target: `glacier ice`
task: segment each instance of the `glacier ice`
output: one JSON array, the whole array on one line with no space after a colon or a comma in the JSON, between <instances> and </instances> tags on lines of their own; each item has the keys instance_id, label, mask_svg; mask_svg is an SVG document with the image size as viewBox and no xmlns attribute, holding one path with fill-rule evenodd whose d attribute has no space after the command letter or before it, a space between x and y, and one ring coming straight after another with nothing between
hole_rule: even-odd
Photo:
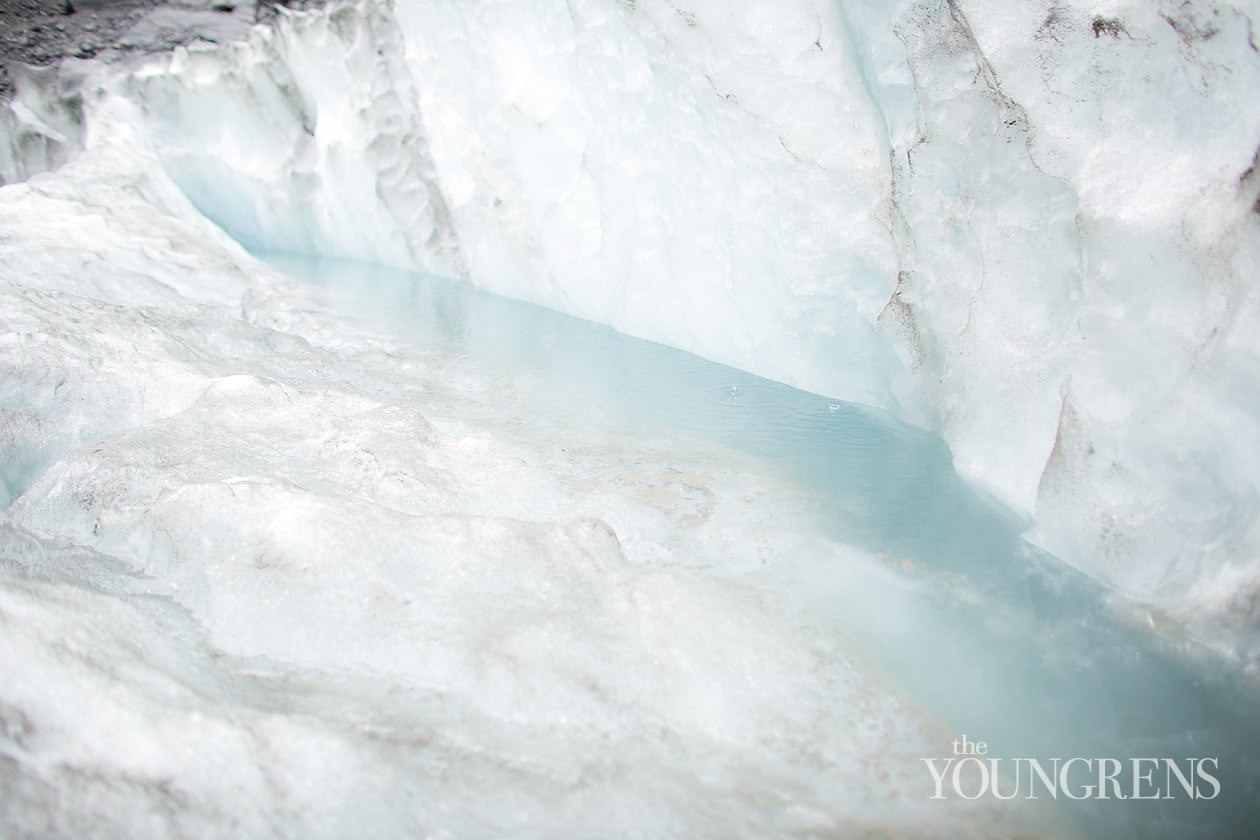
<instances>
[{"instance_id":1,"label":"glacier ice","mask_svg":"<svg viewBox=\"0 0 1260 840\"><path fill-rule=\"evenodd\" d=\"M952 2L743 4L451 2L341 4L318 14L289 14L232 45L194 44L125 72L96 73L91 84L45 81L8 109L6 179L64 160L72 148L119 138L157 153L164 171L207 216L250 247L347 257L448 274L807 389L880 407L943 432L962 470L1036 523L1035 539L1071 563L1189 622L1247 635L1254 626L1256 405L1249 379L1257 238L1255 155L1260 116L1251 96L1260 68L1246 4L1116 3L1105 12L1123 28L1095 27L1089 4ZM84 118L69 119L61 84L74 90Z\"/></svg>"},{"instance_id":2,"label":"glacier ice","mask_svg":"<svg viewBox=\"0 0 1260 840\"><path fill-rule=\"evenodd\" d=\"M4 824L20 832L161 834L219 832L230 818L240 831L326 837L361 830L489 835L526 828L551 836L684 831L701 837L944 824L997 835L1055 819L997 803L906 806L902 798L922 781L918 757L945 742L940 722L920 701L899 689L841 634L820 631L793 583L798 562L865 571L859 600L901 584L868 557L818 536L806 489L714 444L665 427L584 424L476 360L403 343L258 262L195 209L151 154L104 141L52 172L0 191L0 300L6 505L0 525L0 610L6 678L0 697Z\"/></svg>"},{"instance_id":3,"label":"glacier ice","mask_svg":"<svg viewBox=\"0 0 1260 840\"><path fill-rule=\"evenodd\" d=\"M1255 666L1260 442L1255 274L1260 262L1260 65L1253 2L934 0L722 3L717 0L364 0L290 14L222 45L202 42L126 62L75 61L27 73L0 112L0 389L5 617L23 632L11 650L34 670L2 700L5 731L88 775L84 796L110 800L109 772L136 779L151 815L190 790L217 802L245 796L259 826L278 786L294 820L318 821L329 765L371 766L375 748L327 711L349 703L368 730L385 732L399 772L420 772L397 743L408 726L438 740L424 759L469 774L443 825L471 825L474 788L526 777L516 813L537 819L576 770L557 758L568 749L592 757L596 790L566 825L582 825L615 798L629 814L648 798L682 820L684 782L652 780L653 750L685 757L719 742L737 753L764 731L789 732L774 769L705 770L736 816L748 791L802 785L799 763L819 754L865 754L893 776L910 772L883 751L920 752L937 722L913 701L894 695L855 650L826 648L737 573L715 580L679 563L775 534L769 553L798 551L793 488L688 441L591 440L564 454L476 369L411 350L312 297L308 288L263 266L241 247L347 258L446 275L942 432L961 471L1029 521L1033 540L1082 571ZM84 691L96 717L138 737L137 710L199 737L219 762L295 766L293 779L221 780L112 748L81 756ZM692 542L662 512L661 474L681 462L700 484L734 486ZM775 827L803 830L879 812L869 799L829 801L826 792L858 784L833 767ZM436 684L450 692L419 712L382 707L378 691L326 684L323 674L368 667L408 701ZM695 740L650 740L621 767L596 766L602 738L636 739L657 725ZM496 720L571 727L572 743L523 747ZM99 658L140 683L75 682L73 658ZM389 773L363 778L355 794L376 805L399 794ZM76 689L32 718L42 684L60 680ZM679 603L704 603L712 634L680 618ZM717 806L689 827L714 833L730 827ZM706 665L744 660L764 685ZM269 708L282 681L295 681L291 709ZM654 451L628 487L614 472ZM127 637L171 637L170 647L129 648ZM468 566L449 563L451 546L467 546ZM415 551L426 563L377 566ZM161 698L179 696L184 712L161 712ZM79 589L54 587L70 568Z\"/></svg>"}]
</instances>

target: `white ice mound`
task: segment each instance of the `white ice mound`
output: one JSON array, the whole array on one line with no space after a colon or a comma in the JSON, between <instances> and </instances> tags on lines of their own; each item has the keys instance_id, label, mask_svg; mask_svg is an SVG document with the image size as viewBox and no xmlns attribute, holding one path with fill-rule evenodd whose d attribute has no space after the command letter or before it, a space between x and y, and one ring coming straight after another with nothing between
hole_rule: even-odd
<instances>
[{"instance_id":1,"label":"white ice mound","mask_svg":"<svg viewBox=\"0 0 1260 840\"><path fill-rule=\"evenodd\" d=\"M344 5L283 18L234 45L195 44L126 74L102 74L84 93L85 144L121 139L150 150L199 209L247 245L351 257L460 275L497 292L543 304L802 387L879 406L943 430L963 470L1037 522L1037 538L1064 558L1121 589L1202 622L1253 628L1260 581L1257 478L1260 472L1260 403L1256 367L1260 108L1255 3L1233 3L953 0L748 2L637 0L401 0ZM20 99L3 118L0 170L8 180L63 159L78 131L51 84Z\"/></svg>"}]
</instances>

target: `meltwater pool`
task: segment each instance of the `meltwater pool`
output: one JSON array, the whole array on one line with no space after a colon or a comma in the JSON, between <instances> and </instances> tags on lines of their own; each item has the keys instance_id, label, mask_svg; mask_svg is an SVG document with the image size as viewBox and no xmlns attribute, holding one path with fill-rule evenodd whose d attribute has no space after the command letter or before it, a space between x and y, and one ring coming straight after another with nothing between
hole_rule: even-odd
<instances>
[{"instance_id":1,"label":"meltwater pool","mask_svg":"<svg viewBox=\"0 0 1260 840\"><path fill-rule=\"evenodd\" d=\"M781 605L800 611L820 636L845 640L956 736L983 742L1003 777L997 791L1025 803L1034 786L1046 815L1031 820L1050 831L1101 837L1244 837L1260 820L1260 690L1252 683L1189 646L1163 641L1148 629L1116 617L1115 596L1021 539L1027 524L975 490L953 470L949 450L938 437L874 410L811 394L551 311L479 291L463 283L349 262L266 254L268 263L310 284L326 306L379 328L431 359L461 366L492 409L558 441L616 439L621 449L661 437L715 448L795 489L791 504L813 548L785 543L707 544L688 535L688 517L680 516L677 534L689 564L721 574L735 570L753 581L766 563ZM1031 774L1030 758L1046 769L1077 758L1054 797ZM1135 766L1150 775L1156 798L1131 798L1133 758L1169 759ZM940 789L923 761L921 795L957 794L947 774ZM862 559L843 563L817 545L838 545ZM697 502L682 492L670 499L694 513ZM952 746L931 757L938 769L955 752ZM1196 758L1220 788L1194 775ZM1088 794L1102 767L1113 774L1109 780ZM974 778L961 791L980 795Z\"/></svg>"}]
</instances>

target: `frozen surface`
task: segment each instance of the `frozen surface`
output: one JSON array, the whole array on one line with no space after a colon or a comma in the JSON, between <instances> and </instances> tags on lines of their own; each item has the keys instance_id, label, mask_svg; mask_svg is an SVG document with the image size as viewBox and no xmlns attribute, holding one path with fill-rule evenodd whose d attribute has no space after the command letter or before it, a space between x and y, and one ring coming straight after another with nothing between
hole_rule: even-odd
<instances>
[{"instance_id":1,"label":"frozen surface","mask_svg":"<svg viewBox=\"0 0 1260 840\"><path fill-rule=\"evenodd\" d=\"M62 834L220 832L229 813L240 831L309 837L358 830L494 835L670 834L951 833L1071 832L1075 820L1111 831L1221 829L1245 818L1257 781L1248 689L1179 663L1108 618L1102 593L1019 543L1017 522L963 484L939 440L884 415L808 394L593 325L451 284L345 265L285 261L315 283L302 285L257 262L198 215L150 157L103 145L58 171L0 192L2 256L4 486L10 499L0 529L6 682L0 691L6 826ZM927 801L922 763L966 730L984 731L1006 756L1200 751L1220 755L1234 786L1207 820L1172 803L1150 811Z\"/></svg>"},{"instance_id":2,"label":"frozen surface","mask_svg":"<svg viewBox=\"0 0 1260 840\"><path fill-rule=\"evenodd\" d=\"M1258 783L1254 687L1176 656L1110 617L1103 591L1019 542L1019 522L963 483L939 439L882 414L820 397L466 286L345 264L282 260L302 284L256 261L198 215L150 157L103 145L51 174L0 191L0 313L10 328L0 343L6 506L0 526L0 612L5 628L0 702L4 824L20 832L146 836L232 832L294 836L427 832L465 836L844 834L1070 835L1078 825L1105 836L1228 832L1250 818ZM1220 755L1228 793L1206 814L1194 804L930 802L922 762L963 731L984 732L1002 755Z\"/></svg>"},{"instance_id":3,"label":"frozen surface","mask_svg":"<svg viewBox=\"0 0 1260 840\"><path fill-rule=\"evenodd\" d=\"M164 835L223 831L228 813L242 832L335 836L370 825L379 833L588 835L605 832L705 835L927 829L942 822L967 832L1041 821L994 805L933 807L903 801L925 783L919 755L939 753L950 732L929 708L897 687L845 633L815 625L791 570L805 558L882 575L874 559L819 532L808 489L711 439L611 404L577 394L547 410L556 394L533 387L582 388L563 372L583 356L540 352L537 371L507 377L458 330L493 326L448 312L452 341L405 344L254 261L195 212L149 157L103 145L58 171L0 191L3 437L7 506L0 529L4 818L19 833Z\"/></svg>"},{"instance_id":4,"label":"frozen surface","mask_svg":"<svg viewBox=\"0 0 1260 840\"><path fill-rule=\"evenodd\" d=\"M120 139L151 152L200 211L250 247L351 258L446 274L816 392L879 407L943 433L963 471L1035 523L1038 543L1117 589L1175 615L1201 637L1246 656L1256 647L1257 517L1256 267L1260 262L1255 158L1260 135L1254 2L1021 2L949 0L742 3L587 0L580 2L409 0L339 5L312 14L288 14L232 45L195 44L122 73L79 61L33 80L1 116L0 173L8 181L63 162L79 147Z\"/></svg>"},{"instance_id":5,"label":"frozen surface","mask_svg":"<svg viewBox=\"0 0 1260 840\"><path fill-rule=\"evenodd\" d=\"M26 76L0 127L0 619L2 819L28 833L161 835L215 831L338 836L371 823L383 834L653 834L1067 833L1078 823L1110 835L1237 830L1258 800L1254 690L1257 566L1256 217L1257 64L1250 4L883 2L411 2L346 4L131 64L76 62ZM1221 755L1232 786L1209 816L1175 801L1143 811L1085 803L1060 811L923 800L924 756L941 755L959 731L985 731L1006 755ZM240 245L422 269L619 329L622 334L501 299L332 263L297 266L315 285L263 266ZM1185 661L1186 629L1234 657L1227 676ZM1019 538L1031 515L1036 541L1091 576L1077 576ZM1135 607L1095 581L1158 606Z\"/></svg>"}]
</instances>

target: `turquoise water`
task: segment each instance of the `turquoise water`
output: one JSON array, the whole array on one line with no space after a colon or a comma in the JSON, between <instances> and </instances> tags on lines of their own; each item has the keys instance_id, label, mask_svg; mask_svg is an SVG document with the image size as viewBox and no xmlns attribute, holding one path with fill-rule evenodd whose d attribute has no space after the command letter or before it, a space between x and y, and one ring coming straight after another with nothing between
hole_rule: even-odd
<instances>
[{"instance_id":1,"label":"turquoise water","mask_svg":"<svg viewBox=\"0 0 1260 840\"><path fill-rule=\"evenodd\" d=\"M807 488L809 518L825 538L883 557L898 573L893 582L806 557L795 566L800 599L821 626L859 642L869 659L960 734L987 741L992 756L1034 758L1216 757L1221 793L1213 800L1056 800L1056 806L1088 836L1247 837L1260 818L1260 699L1255 686L1202 655L1165 649L1152 635L1112 618L1107 591L1021 539L1027 523L976 491L954 471L948 449L939 438L880 412L801 391L568 316L478 291L467 284L348 262L265 254L270 263L315 285L319 294L347 313L387 327L400 338L436 353L469 360L508 394L527 393L558 436L577 423L585 434L670 430L716 442ZM932 789L924 769L924 797Z\"/></svg>"}]
</instances>

